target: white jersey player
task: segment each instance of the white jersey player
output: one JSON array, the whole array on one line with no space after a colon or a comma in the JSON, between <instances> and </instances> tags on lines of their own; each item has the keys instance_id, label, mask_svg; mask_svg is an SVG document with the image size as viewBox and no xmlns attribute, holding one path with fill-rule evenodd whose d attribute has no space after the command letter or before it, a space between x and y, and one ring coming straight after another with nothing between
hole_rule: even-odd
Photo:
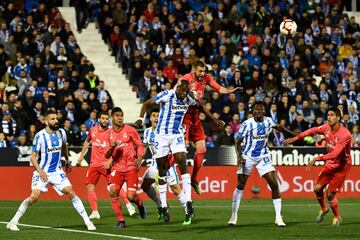
<instances>
[{"instance_id":1,"label":"white jersey player","mask_svg":"<svg viewBox=\"0 0 360 240\"><path fill-rule=\"evenodd\" d=\"M155 131L159 116L159 109L155 108L150 112L150 117L151 127L145 129L143 136L143 143L148 147L152 154L152 159L151 164L147 170L144 175L143 180L141 187L144 192L155 202L158 208L159 212L158 216L158 220L164 219L165 222L169 222L170 218L168 211L164 213L162 209L168 206L163 203L167 203L163 198L166 197L166 191L161 193L160 197L162 201L159 199L153 186L158 177L158 170L156 160L154 156L156 151L154 146L155 142ZM170 187L173 193L178 196L179 200L184 207L186 203L186 198L184 194L181 190L179 183L179 179L178 175L176 171L176 166L174 163L168 170L166 176L166 180Z\"/></svg>"},{"instance_id":2,"label":"white jersey player","mask_svg":"<svg viewBox=\"0 0 360 240\"><path fill-rule=\"evenodd\" d=\"M61 166L61 157L63 152L67 163L67 172L70 172L71 166L68 160L68 156L66 142L66 134L63 129L59 129L56 111L49 110L45 115L46 128L40 131L35 135L32 152L30 159L35 169L32 178L32 191L30 196L22 202L18 210L12 220L8 223L7 228L13 231L19 231L17 225L20 219L25 213L28 207L36 202L42 192L47 192L47 187L49 183L60 196L64 194L71 200L74 207L83 219L88 230L96 230L96 228L90 220L87 214L81 199L77 196L72 188L71 184Z\"/></svg>"},{"instance_id":3,"label":"white jersey player","mask_svg":"<svg viewBox=\"0 0 360 240\"><path fill-rule=\"evenodd\" d=\"M285 227L281 214L281 202L280 193L274 167L272 166L272 162L269 156L269 150L267 146L268 137L273 128L277 128L279 130L286 130L282 127L274 123L270 117L264 117L265 111L264 104L258 103L254 105L253 115L255 116L247 120L242 123L238 132L236 135L237 140L236 141L235 147L238 159L239 168L237 172L238 178L238 182L233 194L232 215L228 223L230 225L235 225L237 221L237 214L244 188L249 177L255 167L256 167L261 177L265 178L271 189L272 193L272 197L276 215L275 220L275 224L281 227Z\"/></svg>"}]
</instances>

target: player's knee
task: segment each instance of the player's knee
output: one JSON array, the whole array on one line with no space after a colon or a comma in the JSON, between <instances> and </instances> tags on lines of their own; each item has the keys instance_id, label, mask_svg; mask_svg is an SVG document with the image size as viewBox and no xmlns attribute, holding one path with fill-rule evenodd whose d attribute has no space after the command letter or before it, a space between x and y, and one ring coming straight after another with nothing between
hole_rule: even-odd
<instances>
[{"instance_id":1,"label":"player's knee","mask_svg":"<svg viewBox=\"0 0 360 240\"><path fill-rule=\"evenodd\" d=\"M32 204L33 204L39 199L40 193L32 193L29 198L29 199L31 203Z\"/></svg>"},{"instance_id":2,"label":"player's knee","mask_svg":"<svg viewBox=\"0 0 360 240\"><path fill-rule=\"evenodd\" d=\"M135 200L136 196L136 194L132 193L127 193L127 199L131 202L133 202Z\"/></svg>"},{"instance_id":3,"label":"player's knee","mask_svg":"<svg viewBox=\"0 0 360 240\"><path fill-rule=\"evenodd\" d=\"M317 193L321 193L323 190L322 186L317 184L314 186L314 192Z\"/></svg>"},{"instance_id":4,"label":"player's knee","mask_svg":"<svg viewBox=\"0 0 360 240\"><path fill-rule=\"evenodd\" d=\"M88 192L95 191L95 185L93 184L88 184L87 186L87 190Z\"/></svg>"},{"instance_id":5,"label":"player's knee","mask_svg":"<svg viewBox=\"0 0 360 240\"><path fill-rule=\"evenodd\" d=\"M181 191L180 185L178 184L174 184L176 185L171 185L170 187L172 191L175 195L179 195Z\"/></svg>"},{"instance_id":6,"label":"player's knee","mask_svg":"<svg viewBox=\"0 0 360 240\"><path fill-rule=\"evenodd\" d=\"M202 146L201 146L197 148L195 154L201 154L205 155L207 151L206 147L204 146L206 145Z\"/></svg>"}]
</instances>

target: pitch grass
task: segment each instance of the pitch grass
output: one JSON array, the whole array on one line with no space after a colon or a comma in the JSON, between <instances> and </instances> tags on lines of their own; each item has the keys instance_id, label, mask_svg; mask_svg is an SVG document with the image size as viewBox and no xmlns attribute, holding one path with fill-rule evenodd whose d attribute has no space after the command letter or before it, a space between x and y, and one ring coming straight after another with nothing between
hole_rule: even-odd
<instances>
[{"instance_id":1,"label":"pitch grass","mask_svg":"<svg viewBox=\"0 0 360 240\"><path fill-rule=\"evenodd\" d=\"M336 227L331 226L332 212L328 214L323 223L317 224L314 221L319 209L315 200L287 199L283 201L283 215L287 228L279 228L274 226L274 210L270 199L242 200L239 212L238 224L234 226L227 226L231 211L231 200L199 200L194 203L196 215L191 226L181 226L184 217L183 210L176 201L170 201L171 207L171 220L168 224L157 221L157 210L152 202L145 202L148 213L146 220L140 219L138 214L132 217L128 217L125 209L127 229L114 229L115 219L108 201L99 201L99 209L102 219L94 221L98 232L156 239L186 240L191 239L201 240L222 239L257 239L261 240L278 239L340 239L360 239L360 201L356 199L340 199L340 208L343 218L343 225ZM20 222L26 224L38 225L77 230L85 230L82 220L77 214L69 201L40 201L30 208ZM12 232L6 229L6 224L0 224L0 239L49 240L63 240L84 239L88 240L113 239L122 239L109 236L91 235L83 233L58 231L51 229L42 229L20 226L21 232ZM9 221L12 217L20 203L19 201L0 201L0 221Z\"/></svg>"}]
</instances>

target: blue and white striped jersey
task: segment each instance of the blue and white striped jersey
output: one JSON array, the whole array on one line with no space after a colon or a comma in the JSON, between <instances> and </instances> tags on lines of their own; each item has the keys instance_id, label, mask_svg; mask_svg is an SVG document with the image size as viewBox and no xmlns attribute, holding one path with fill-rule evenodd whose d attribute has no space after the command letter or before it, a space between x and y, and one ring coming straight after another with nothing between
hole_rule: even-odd
<instances>
[{"instance_id":1,"label":"blue and white striped jersey","mask_svg":"<svg viewBox=\"0 0 360 240\"><path fill-rule=\"evenodd\" d=\"M53 134L48 133L45 128L36 134L33 142L32 151L38 154L38 163L42 170L48 173L56 172L57 170L61 170L61 156L62 144L67 142L65 129L60 129Z\"/></svg>"},{"instance_id":2,"label":"blue and white striped jersey","mask_svg":"<svg viewBox=\"0 0 360 240\"><path fill-rule=\"evenodd\" d=\"M263 122L256 122L254 118L248 119L242 123L239 130L236 134L235 138L242 138L242 152L245 157L254 158L258 159L259 158L263 158L268 156L269 150L267 144L269 135L272 131L272 127L276 125L270 117L264 117Z\"/></svg>"},{"instance_id":3,"label":"blue and white striped jersey","mask_svg":"<svg viewBox=\"0 0 360 240\"><path fill-rule=\"evenodd\" d=\"M155 160L154 155L153 148L150 146L153 146L155 142L155 131L152 130L152 127L151 127L144 129L143 138L143 143L147 146L148 146L152 154L152 161L151 166L158 168L157 167L156 158Z\"/></svg>"},{"instance_id":4,"label":"blue and white striped jersey","mask_svg":"<svg viewBox=\"0 0 360 240\"><path fill-rule=\"evenodd\" d=\"M187 111L189 106L193 106L197 105L197 101L188 95L185 99L181 100L177 98L175 90L171 89L172 90L165 90L159 93L153 97L155 103L160 104L160 114L159 119L156 130L156 134L163 135L179 134L183 134L184 130L182 124L184 116Z\"/></svg>"}]
</instances>

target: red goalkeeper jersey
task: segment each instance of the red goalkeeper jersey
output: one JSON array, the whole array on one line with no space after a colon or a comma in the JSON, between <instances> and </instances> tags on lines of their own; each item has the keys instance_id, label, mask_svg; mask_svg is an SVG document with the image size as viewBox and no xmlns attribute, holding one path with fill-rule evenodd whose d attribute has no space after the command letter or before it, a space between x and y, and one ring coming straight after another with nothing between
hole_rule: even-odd
<instances>
[{"instance_id":1,"label":"red goalkeeper jersey","mask_svg":"<svg viewBox=\"0 0 360 240\"><path fill-rule=\"evenodd\" d=\"M319 160L324 160L326 162L325 166L329 169L345 168L352 164L352 160L350 150L351 152L351 135L348 129L342 125L340 125L340 128L335 131L332 131L330 126L327 123L321 126L309 129L299 134L296 138L298 140L306 136L317 134L325 135L326 145L328 153L320 157Z\"/></svg>"}]
</instances>

